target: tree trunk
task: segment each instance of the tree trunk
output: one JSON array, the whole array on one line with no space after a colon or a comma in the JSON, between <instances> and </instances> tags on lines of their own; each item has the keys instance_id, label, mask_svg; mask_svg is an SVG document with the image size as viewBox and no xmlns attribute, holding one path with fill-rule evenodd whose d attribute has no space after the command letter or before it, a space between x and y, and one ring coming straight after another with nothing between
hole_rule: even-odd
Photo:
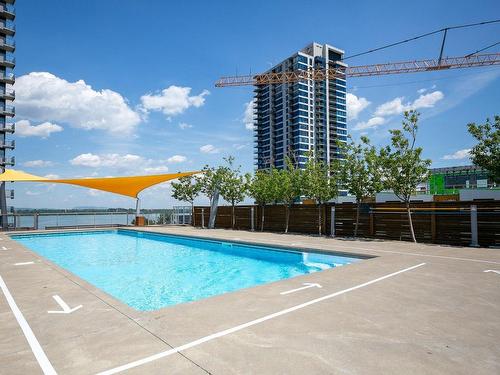
<instances>
[{"instance_id":1,"label":"tree trunk","mask_svg":"<svg viewBox=\"0 0 500 375\"><path fill-rule=\"evenodd\" d=\"M358 238L357 237L359 222L360 204L360 203L361 202L357 201L356 215L356 219L354 233L354 238Z\"/></svg>"},{"instance_id":2,"label":"tree trunk","mask_svg":"<svg viewBox=\"0 0 500 375\"><path fill-rule=\"evenodd\" d=\"M321 213L321 205L322 204L318 203L318 233L320 237L322 234L322 227L321 222L322 224Z\"/></svg>"},{"instance_id":3,"label":"tree trunk","mask_svg":"<svg viewBox=\"0 0 500 375\"><path fill-rule=\"evenodd\" d=\"M191 202L192 208L192 226L195 227L195 220L194 205L194 201Z\"/></svg>"},{"instance_id":4,"label":"tree trunk","mask_svg":"<svg viewBox=\"0 0 500 375\"><path fill-rule=\"evenodd\" d=\"M234 231L235 221L235 206L233 202L232 204L232 228Z\"/></svg>"},{"instance_id":5,"label":"tree trunk","mask_svg":"<svg viewBox=\"0 0 500 375\"><path fill-rule=\"evenodd\" d=\"M290 212L290 208L287 204L285 207L285 233L288 233L289 221Z\"/></svg>"},{"instance_id":6,"label":"tree trunk","mask_svg":"<svg viewBox=\"0 0 500 375\"><path fill-rule=\"evenodd\" d=\"M413 226L411 213L410 208L410 203L408 202L406 202L406 206L408 219L410 228L411 236L414 243L418 242L416 240L416 239Z\"/></svg>"},{"instance_id":7,"label":"tree trunk","mask_svg":"<svg viewBox=\"0 0 500 375\"><path fill-rule=\"evenodd\" d=\"M264 210L265 212L265 205L266 204L262 205L261 210L261 232L263 232L264 226L265 214Z\"/></svg>"}]
</instances>

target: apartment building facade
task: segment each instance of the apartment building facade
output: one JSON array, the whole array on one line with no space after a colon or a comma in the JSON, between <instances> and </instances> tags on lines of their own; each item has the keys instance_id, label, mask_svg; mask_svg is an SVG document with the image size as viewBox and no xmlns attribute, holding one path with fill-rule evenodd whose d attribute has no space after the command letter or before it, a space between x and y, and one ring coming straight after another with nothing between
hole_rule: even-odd
<instances>
[{"instance_id":1,"label":"apartment building facade","mask_svg":"<svg viewBox=\"0 0 500 375\"><path fill-rule=\"evenodd\" d=\"M335 78L315 81L311 79L288 83L261 85L255 88L254 126L255 148L254 152L256 169L263 170L273 167L280 169L286 167L286 159L288 156L298 168L304 168L307 160L307 155L310 151L318 158L328 163L334 158L340 157L338 150L338 142L347 142L346 84L345 75ZM301 70L333 68L341 70L347 66L341 61L345 52L327 44L312 43L267 71L276 73Z\"/></svg>"}]
</instances>

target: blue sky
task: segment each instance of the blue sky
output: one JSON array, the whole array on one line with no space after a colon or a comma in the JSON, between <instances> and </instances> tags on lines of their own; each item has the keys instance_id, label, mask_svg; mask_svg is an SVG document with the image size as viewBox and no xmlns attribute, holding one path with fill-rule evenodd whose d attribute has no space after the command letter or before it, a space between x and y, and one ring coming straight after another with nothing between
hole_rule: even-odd
<instances>
[{"instance_id":1,"label":"blue sky","mask_svg":"<svg viewBox=\"0 0 500 375\"><path fill-rule=\"evenodd\" d=\"M181 2L120 0L50 1L22 0L16 4L17 19L16 50L17 99L16 168L38 175L79 176L114 176L198 169L207 164L219 164L225 155L234 155L244 171L253 171L252 132L245 127L245 109L252 96L252 87L214 88L214 82L219 76L263 71L313 41L338 46L349 55L443 27L498 18L500 5L499 1L481 1L481 5L468 1L422 1L417 4L386 1L372 2L300 1L189 1ZM351 109L348 126L355 138L366 133L378 145L388 142L388 129L400 126L402 108L417 107L422 114L419 142L435 166L467 164L466 150L474 144L466 129L466 124L499 114L500 70L497 66L442 72L348 79ZM17 183L15 207L60 207L91 206L132 207L134 202L129 199L74 187ZM434 36L409 44L348 60L351 65L429 58L439 55L440 36ZM460 56L499 41L500 23L477 28L454 30L448 33L445 56ZM169 185L143 192L144 207L168 207L175 203L170 197Z\"/></svg>"}]
</instances>

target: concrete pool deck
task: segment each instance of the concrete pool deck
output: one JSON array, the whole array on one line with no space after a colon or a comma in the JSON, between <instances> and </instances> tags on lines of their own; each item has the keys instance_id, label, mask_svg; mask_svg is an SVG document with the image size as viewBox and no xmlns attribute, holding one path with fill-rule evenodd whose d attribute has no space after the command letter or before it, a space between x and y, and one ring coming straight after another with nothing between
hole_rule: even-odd
<instances>
[{"instance_id":1,"label":"concrete pool deck","mask_svg":"<svg viewBox=\"0 0 500 375\"><path fill-rule=\"evenodd\" d=\"M63 374L127 373L136 374L449 374L500 374L500 250L450 247L387 241L354 241L297 235L221 230L207 230L173 226L145 228L141 230L235 241L360 254L374 257L353 264L150 312L136 311L70 273L32 252L5 234L0 235L0 343L0 373L19 374L58 373ZM70 313L47 313L63 309L53 297L58 295L70 309L83 306ZM319 283L323 288L312 287L284 295L280 293L302 287L304 283Z\"/></svg>"}]
</instances>

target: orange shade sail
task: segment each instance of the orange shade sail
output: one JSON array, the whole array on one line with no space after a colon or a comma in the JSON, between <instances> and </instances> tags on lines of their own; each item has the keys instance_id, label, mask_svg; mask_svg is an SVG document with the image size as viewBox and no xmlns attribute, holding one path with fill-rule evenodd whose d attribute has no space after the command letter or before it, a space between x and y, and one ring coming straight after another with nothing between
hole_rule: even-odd
<instances>
[{"instance_id":1,"label":"orange shade sail","mask_svg":"<svg viewBox=\"0 0 500 375\"><path fill-rule=\"evenodd\" d=\"M10 169L0 175L0 181L11 182L29 182L52 183L60 183L80 186L89 188L113 193L130 197L137 198L139 193L143 190L154 185L176 179L182 177L202 173L199 171L185 172L168 174L116 177L94 178L62 179L50 179Z\"/></svg>"}]
</instances>

